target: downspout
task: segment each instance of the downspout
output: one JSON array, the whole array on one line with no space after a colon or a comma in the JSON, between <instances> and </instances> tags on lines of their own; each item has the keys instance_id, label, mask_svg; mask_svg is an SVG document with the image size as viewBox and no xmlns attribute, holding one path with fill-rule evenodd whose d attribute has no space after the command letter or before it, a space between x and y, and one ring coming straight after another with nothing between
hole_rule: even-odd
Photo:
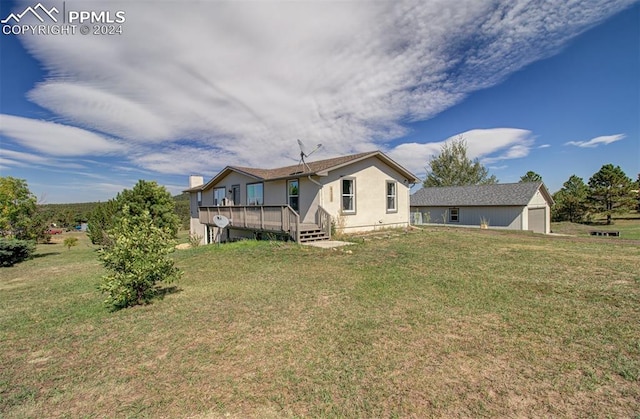
<instances>
[{"instance_id":1,"label":"downspout","mask_svg":"<svg viewBox=\"0 0 640 419\"><path fill-rule=\"evenodd\" d=\"M312 179L311 175L312 174L308 175L308 179L313 183L320 187L319 191L320 193L319 200L319 206L321 206L322 208L323 202L323 185L320 183Z\"/></svg>"},{"instance_id":2,"label":"downspout","mask_svg":"<svg viewBox=\"0 0 640 419\"><path fill-rule=\"evenodd\" d=\"M322 207L323 203L323 185L313 179L312 178L310 173L307 178L313 183L319 186L319 197L318 201L319 201L318 207ZM316 222L320 225L319 213L316 209L316 213L317 219L316 217Z\"/></svg>"}]
</instances>

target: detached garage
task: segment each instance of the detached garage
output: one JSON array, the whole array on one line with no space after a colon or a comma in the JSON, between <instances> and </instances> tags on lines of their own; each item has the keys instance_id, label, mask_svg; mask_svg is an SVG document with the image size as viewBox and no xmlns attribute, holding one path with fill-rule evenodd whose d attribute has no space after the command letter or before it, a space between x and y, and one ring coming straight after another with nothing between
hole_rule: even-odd
<instances>
[{"instance_id":1,"label":"detached garage","mask_svg":"<svg viewBox=\"0 0 640 419\"><path fill-rule=\"evenodd\" d=\"M550 234L550 209L553 204L553 200L545 185L541 182L520 183L449 187L440 187L422 188L411 196L411 207L412 223L417 224L445 224L465 226L479 226L483 224L491 228L501 228L517 230L529 230L537 233Z\"/></svg>"}]
</instances>

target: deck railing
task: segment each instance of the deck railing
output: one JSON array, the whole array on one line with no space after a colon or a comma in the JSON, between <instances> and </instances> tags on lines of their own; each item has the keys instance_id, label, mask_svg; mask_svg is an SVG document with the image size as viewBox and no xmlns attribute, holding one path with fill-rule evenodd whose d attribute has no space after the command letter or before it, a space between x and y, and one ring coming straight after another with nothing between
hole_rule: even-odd
<instances>
[{"instance_id":1,"label":"deck railing","mask_svg":"<svg viewBox=\"0 0 640 419\"><path fill-rule=\"evenodd\" d=\"M269 231L281 233L287 233L297 242L299 242L300 236L300 224L299 215L288 205L282 206L225 206L199 207L199 217L200 223L205 224L214 225L213 218L216 215L222 215L226 217L230 220L230 225L236 228L240 228Z\"/></svg>"},{"instance_id":2,"label":"deck railing","mask_svg":"<svg viewBox=\"0 0 640 419\"><path fill-rule=\"evenodd\" d=\"M316 223L325 234L331 239L331 224L332 218L330 214L326 210L320 206L318 206L318 210L316 214Z\"/></svg>"}]
</instances>

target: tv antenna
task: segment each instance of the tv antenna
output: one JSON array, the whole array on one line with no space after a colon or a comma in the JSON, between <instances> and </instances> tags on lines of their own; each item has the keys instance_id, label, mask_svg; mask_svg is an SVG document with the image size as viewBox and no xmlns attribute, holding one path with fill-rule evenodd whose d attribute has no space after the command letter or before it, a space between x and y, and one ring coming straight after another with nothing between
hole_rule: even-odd
<instances>
[{"instance_id":1,"label":"tv antenna","mask_svg":"<svg viewBox=\"0 0 640 419\"><path fill-rule=\"evenodd\" d=\"M317 144L315 148L313 150L309 151L304 144L300 139L296 139L300 149L300 158L299 165L302 164L306 167L308 171L312 171L311 170L305 160L305 158L307 158L313 154L315 152L322 147L322 144Z\"/></svg>"}]
</instances>

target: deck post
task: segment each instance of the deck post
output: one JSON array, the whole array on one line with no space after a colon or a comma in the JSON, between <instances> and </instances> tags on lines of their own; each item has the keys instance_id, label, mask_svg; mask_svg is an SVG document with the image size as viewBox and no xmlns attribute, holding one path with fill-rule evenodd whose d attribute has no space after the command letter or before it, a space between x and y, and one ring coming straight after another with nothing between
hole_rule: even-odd
<instances>
[{"instance_id":1,"label":"deck post","mask_svg":"<svg viewBox=\"0 0 640 419\"><path fill-rule=\"evenodd\" d=\"M289 219L287 211L287 207L280 207L280 215L282 222L282 230L287 231L291 230L291 226L289 226Z\"/></svg>"},{"instance_id":2,"label":"deck post","mask_svg":"<svg viewBox=\"0 0 640 419\"><path fill-rule=\"evenodd\" d=\"M264 230L264 207L262 206L260 206L260 221L261 229Z\"/></svg>"}]
</instances>

